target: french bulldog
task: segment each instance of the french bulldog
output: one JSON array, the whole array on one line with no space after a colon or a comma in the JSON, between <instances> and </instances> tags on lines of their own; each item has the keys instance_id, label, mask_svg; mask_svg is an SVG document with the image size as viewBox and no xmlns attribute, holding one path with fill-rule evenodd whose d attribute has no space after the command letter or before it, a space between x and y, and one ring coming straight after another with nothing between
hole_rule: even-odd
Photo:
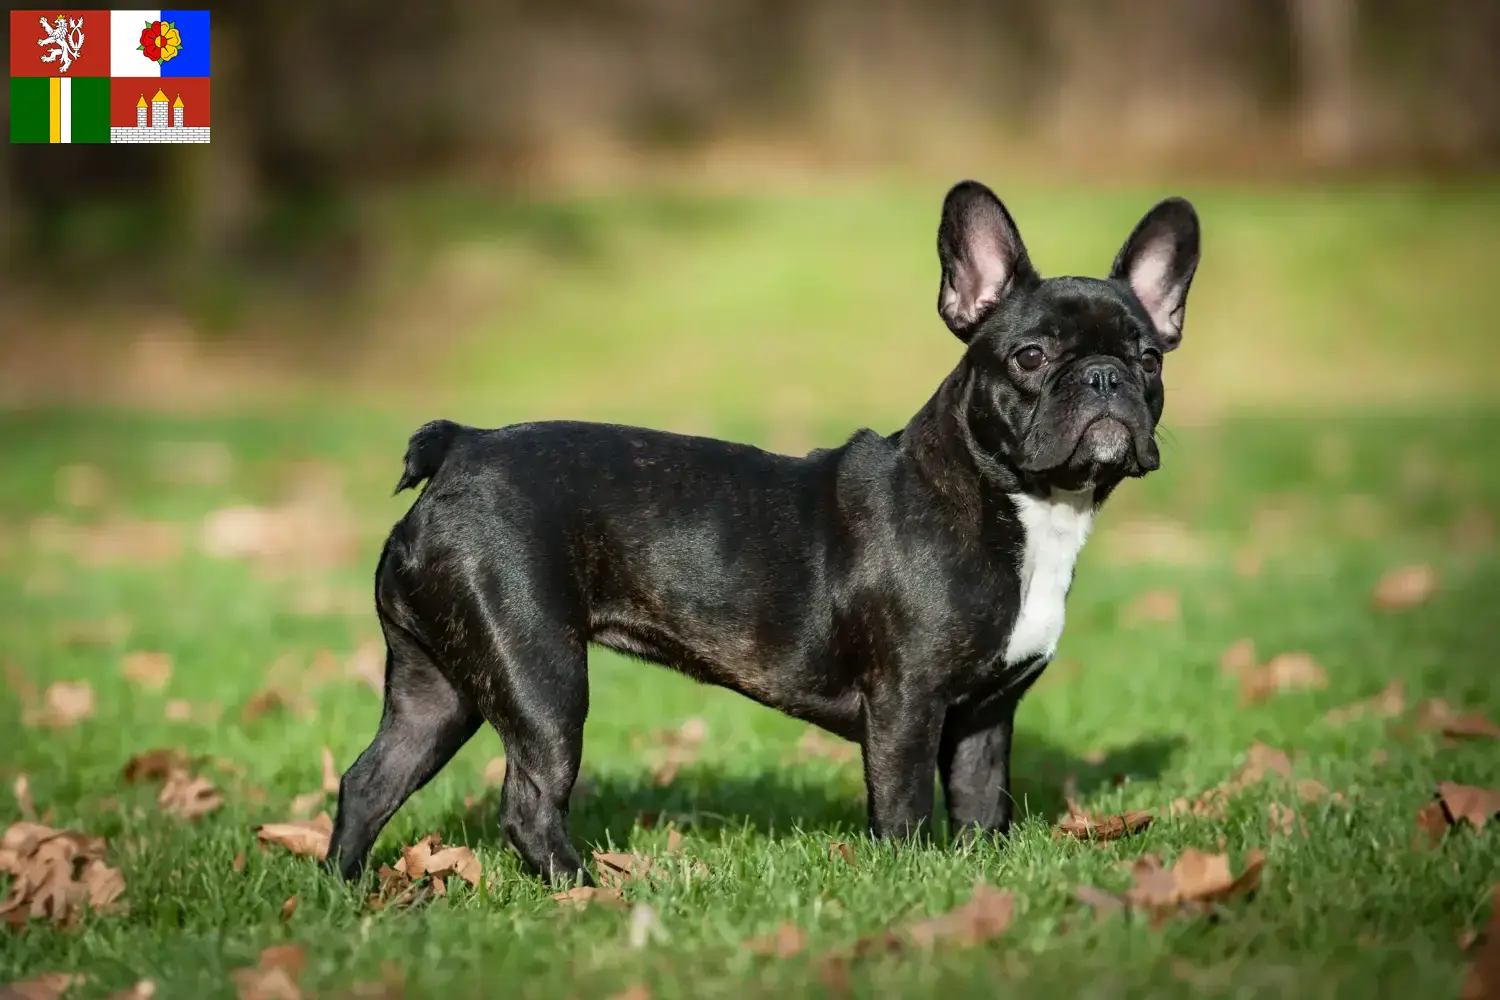
<instances>
[{"instance_id":1,"label":"french bulldog","mask_svg":"<svg viewBox=\"0 0 1500 1000\"><path fill-rule=\"evenodd\" d=\"M589 696L586 649L592 643L732 690L858 744L862 751L869 829L877 838L925 835L932 825L936 771L956 837L1007 832L1012 819L1010 759L1015 708L1057 649L1076 560L1102 503L1122 481L1159 468L1155 430L1163 409L1163 356L1178 346L1200 246L1198 215L1183 198L1162 200L1129 233L1106 279L1038 276L1010 213L987 186L965 180L945 196L937 240L941 275L937 312L965 348L956 366L906 426L888 435L860 429L841 446L792 457L721 440L601 423L546 421L485 430L437 420L412 435L396 492L428 483L388 537L376 571L375 603L388 647L383 712L374 740L343 776L327 865L345 879L357 878L382 827L487 721L503 739L507 761L499 819L526 866L553 883L592 882L570 836L569 801L580 766Z\"/></svg>"}]
</instances>

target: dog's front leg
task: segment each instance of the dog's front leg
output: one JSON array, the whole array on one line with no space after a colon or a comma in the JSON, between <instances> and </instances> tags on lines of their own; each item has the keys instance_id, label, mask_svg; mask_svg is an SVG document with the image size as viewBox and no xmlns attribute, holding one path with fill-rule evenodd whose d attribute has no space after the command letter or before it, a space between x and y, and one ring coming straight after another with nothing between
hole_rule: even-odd
<instances>
[{"instance_id":1,"label":"dog's front leg","mask_svg":"<svg viewBox=\"0 0 1500 1000\"><path fill-rule=\"evenodd\" d=\"M905 837L930 834L934 802L933 779L945 706L927 693L906 689L896 680L874 685L866 692L863 752L870 831L876 837Z\"/></svg>"},{"instance_id":2,"label":"dog's front leg","mask_svg":"<svg viewBox=\"0 0 1500 1000\"><path fill-rule=\"evenodd\" d=\"M1012 821L1013 803L1010 788L1010 759L1016 702L1010 700L983 719L951 717L944 724L938 759L938 766L949 816L951 833L958 842L991 833L1007 834Z\"/></svg>"}]
</instances>

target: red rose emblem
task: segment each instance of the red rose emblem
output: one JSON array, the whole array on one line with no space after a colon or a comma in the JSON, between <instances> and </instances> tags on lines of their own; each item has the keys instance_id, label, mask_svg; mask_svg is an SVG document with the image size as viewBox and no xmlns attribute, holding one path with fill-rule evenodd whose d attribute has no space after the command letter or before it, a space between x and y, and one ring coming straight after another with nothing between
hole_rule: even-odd
<instances>
[{"instance_id":1,"label":"red rose emblem","mask_svg":"<svg viewBox=\"0 0 1500 1000\"><path fill-rule=\"evenodd\" d=\"M147 58L153 61L159 61L161 53L161 45L162 27L161 22L157 21L147 25L140 34L141 50Z\"/></svg>"}]
</instances>

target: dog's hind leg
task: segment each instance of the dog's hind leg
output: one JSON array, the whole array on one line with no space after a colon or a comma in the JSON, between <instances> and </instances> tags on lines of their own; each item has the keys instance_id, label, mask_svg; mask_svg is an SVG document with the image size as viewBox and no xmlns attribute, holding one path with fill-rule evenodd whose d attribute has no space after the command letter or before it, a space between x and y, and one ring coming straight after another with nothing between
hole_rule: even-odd
<instances>
[{"instance_id":1,"label":"dog's hind leg","mask_svg":"<svg viewBox=\"0 0 1500 1000\"><path fill-rule=\"evenodd\" d=\"M337 816L326 863L350 881L359 876L373 843L389 819L410 796L428 782L476 732L483 719L477 707L452 686L422 648L399 627L384 623L388 652L383 714L375 739L341 777Z\"/></svg>"},{"instance_id":2,"label":"dog's hind leg","mask_svg":"<svg viewBox=\"0 0 1500 1000\"><path fill-rule=\"evenodd\" d=\"M499 672L494 713L485 710L506 746L507 768L502 791L501 824L512 844L527 865L552 883L592 882L571 840L569 817L571 794L579 772L588 702L586 647L582 641L574 641L564 629L511 637L496 644L496 654L503 665Z\"/></svg>"}]
</instances>

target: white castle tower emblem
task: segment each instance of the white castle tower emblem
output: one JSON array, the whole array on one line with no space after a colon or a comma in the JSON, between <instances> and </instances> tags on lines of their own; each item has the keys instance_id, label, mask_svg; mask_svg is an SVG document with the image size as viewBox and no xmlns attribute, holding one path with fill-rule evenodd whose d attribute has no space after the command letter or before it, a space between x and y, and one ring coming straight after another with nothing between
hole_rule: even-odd
<instances>
[{"instance_id":1,"label":"white castle tower emblem","mask_svg":"<svg viewBox=\"0 0 1500 1000\"><path fill-rule=\"evenodd\" d=\"M149 100L143 92L136 104L136 118L134 127L111 127L110 143L206 142L210 142L210 128L206 126L185 126L185 104L180 93L171 102L163 90L159 89Z\"/></svg>"}]
</instances>

